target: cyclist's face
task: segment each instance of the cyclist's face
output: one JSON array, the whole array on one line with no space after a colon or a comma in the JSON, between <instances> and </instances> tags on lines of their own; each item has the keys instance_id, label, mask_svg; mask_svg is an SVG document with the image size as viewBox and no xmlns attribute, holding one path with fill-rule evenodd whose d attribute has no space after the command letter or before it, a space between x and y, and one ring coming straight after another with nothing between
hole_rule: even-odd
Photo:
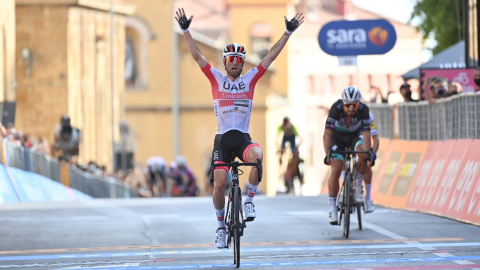
<instances>
[{"instance_id":1,"label":"cyclist's face","mask_svg":"<svg viewBox=\"0 0 480 270\"><path fill-rule=\"evenodd\" d=\"M243 63L239 62L237 62L237 58L235 57L233 60L233 62L230 62L225 59L224 58L225 67L227 74L234 78L235 78L239 77L243 68Z\"/></svg>"},{"instance_id":2,"label":"cyclist's face","mask_svg":"<svg viewBox=\"0 0 480 270\"><path fill-rule=\"evenodd\" d=\"M344 102L344 109L348 116L353 116L357 112L359 103L357 102L358 103L350 104L345 104Z\"/></svg>"}]
</instances>

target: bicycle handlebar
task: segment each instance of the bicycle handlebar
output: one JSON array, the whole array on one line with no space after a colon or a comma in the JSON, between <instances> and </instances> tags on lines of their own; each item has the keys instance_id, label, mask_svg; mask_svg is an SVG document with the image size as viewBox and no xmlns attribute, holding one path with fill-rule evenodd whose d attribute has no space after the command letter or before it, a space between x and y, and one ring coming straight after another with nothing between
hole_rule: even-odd
<instances>
[{"instance_id":1,"label":"bicycle handlebar","mask_svg":"<svg viewBox=\"0 0 480 270\"><path fill-rule=\"evenodd\" d=\"M258 167L259 164L257 163L242 163L238 162L236 166L238 167L243 166L254 166ZM216 167L229 166L233 166L234 163L221 163L217 164L213 164L211 165L215 168Z\"/></svg>"},{"instance_id":2,"label":"bicycle handlebar","mask_svg":"<svg viewBox=\"0 0 480 270\"><path fill-rule=\"evenodd\" d=\"M258 181L261 182L263 175L263 171L262 164L260 160L261 159L257 159L257 163L241 163L237 161L236 161L229 163L221 163L215 164L212 159L212 161L210 169L210 182L213 183L213 172L216 167L220 167L225 166L233 167L237 168L243 166L255 166L257 169L258 177Z\"/></svg>"},{"instance_id":3,"label":"bicycle handlebar","mask_svg":"<svg viewBox=\"0 0 480 270\"><path fill-rule=\"evenodd\" d=\"M333 153L346 154L363 154L361 153L369 154L369 159L368 157L365 161L369 160L372 165L373 166L374 166L373 153L373 147L370 147L369 151L355 151L351 150L339 151L333 150L333 152L331 147L330 146L327 154L326 161L330 160L331 156Z\"/></svg>"}]
</instances>

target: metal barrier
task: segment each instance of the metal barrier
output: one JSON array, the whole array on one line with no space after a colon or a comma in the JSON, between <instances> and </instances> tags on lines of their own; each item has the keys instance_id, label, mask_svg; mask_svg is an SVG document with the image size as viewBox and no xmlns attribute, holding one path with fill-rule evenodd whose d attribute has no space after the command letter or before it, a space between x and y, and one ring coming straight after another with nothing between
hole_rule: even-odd
<instances>
[{"instance_id":1,"label":"metal barrier","mask_svg":"<svg viewBox=\"0 0 480 270\"><path fill-rule=\"evenodd\" d=\"M393 116L394 106L385 104L367 104L371 112L374 117L374 121L379 137L394 139L394 125Z\"/></svg>"},{"instance_id":2,"label":"metal barrier","mask_svg":"<svg viewBox=\"0 0 480 270\"><path fill-rule=\"evenodd\" d=\"M60 161L41 152L25 148L9 141L6 138L3 142L3 146L5 150L5 160L1 160L5 165L38 174L44 176L57 182L62 183ZM91 196L95 198L122 198L141 197L138 191L127 186L120 181L112 177L103 177L84 172L74 166L68 165L69 175L68 183L70 187Z\"/></svg>"},{"instance_id":3,"label":"metal barrier","mask_svg":"<svg viewBox=\"0 0 480 270\"><path fill-rule=\"evenodd\" d=\"M478 98L476 93L466 93L442 99L437 99L435 104L430 104L426 101L416 103L412 102L398 104L399 118L399 131L398 138L408 140L439 140L460 139L465 138L469 139L480 138L480 95Z\"/></svg>"}]
</instances>

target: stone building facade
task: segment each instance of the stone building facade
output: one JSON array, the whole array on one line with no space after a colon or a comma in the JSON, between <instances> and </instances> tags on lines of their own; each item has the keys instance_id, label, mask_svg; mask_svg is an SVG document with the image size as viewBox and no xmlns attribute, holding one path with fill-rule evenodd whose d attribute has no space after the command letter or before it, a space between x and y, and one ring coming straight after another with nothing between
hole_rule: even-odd
<instances>
[{"instance_id":1,"label":"stone building facade","mask_svg":"<svg viewBox=\"0 0 480 270\"><path fill-rule=\"evenodd\" d=\"M38 1L16 0L16 46L17 50L16 65L17 91L16 89L17 109L16 126L26 134L46 137L52 142L54 128L63 114L69 114L73 125L81 129L81 139L80 160L85 162L91 160L107 165L111 168L113 161L112 136L115 141L119 140L119 123L123 109L125 37L125 16L134 13L134 5L123 3L116 3L113 7L114 14L112 28L108 1L64 1L48 0ZM31 55L31 63L26 63L17 52L28 50ZM113 46L111 47L111 29L113 29ZM113 48L113 59L111 58L111 48ZM111 80L112 71L114 80ZM113 60L113 72L111 62Z\"/></svg>"},{"instance_id":2,"label":"stone building facade","mask_svg":"<svg viewBox=\"0 0 480 270\"><path fill-rule=\"evenodd\" d=\"M3 116L6 115L7 103L15 103L15 57L16 53L15 42L15 0L4 0L0 2L0 111L2 116L0 121L5 120Z\"/></svg>"}]
</instances>

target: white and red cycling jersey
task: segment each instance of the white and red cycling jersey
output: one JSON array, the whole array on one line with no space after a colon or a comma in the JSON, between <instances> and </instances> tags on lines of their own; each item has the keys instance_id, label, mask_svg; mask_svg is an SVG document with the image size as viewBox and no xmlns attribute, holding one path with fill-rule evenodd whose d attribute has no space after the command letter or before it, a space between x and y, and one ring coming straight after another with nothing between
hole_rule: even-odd
<instances>
[{"instance_id":1,"label":"white and red cycling jersey","mask_svg":"<svg viewBox=\"0 0 480 270\"><path fill-rule=\"evenodd\" d=\"M202 70L211 83L215 114L217 123L217 130L216 134L223 134L231 130L238 130L244 133L249 133L249 124L251 116L254 92L255 86L257 82L264 74L267 70L260 64L249 71L234 82L228 78L208 63Z\"/></svg>"}]
</instances>

